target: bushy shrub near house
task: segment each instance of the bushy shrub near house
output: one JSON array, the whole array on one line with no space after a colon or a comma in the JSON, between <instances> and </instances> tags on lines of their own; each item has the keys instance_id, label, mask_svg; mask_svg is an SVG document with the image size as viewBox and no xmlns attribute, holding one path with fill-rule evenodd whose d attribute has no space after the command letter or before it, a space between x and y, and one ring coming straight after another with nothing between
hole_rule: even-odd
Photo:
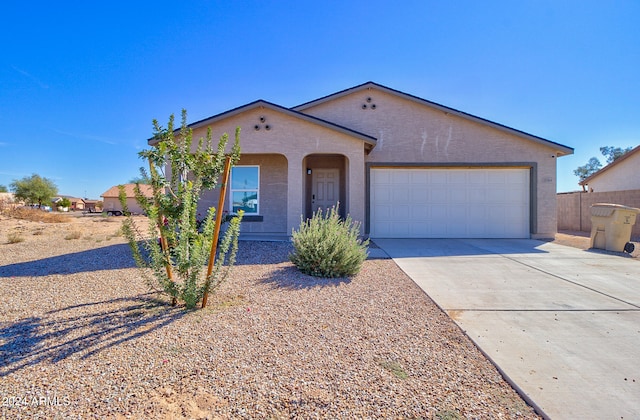
<instances>
[{"instance_id":1,"label":"bushy shrub near house","mask_svg":"<svg viewBox=\"0 0 640 420\"><path fill-rule=\"evenodd\" d=\"M318 277L347 277L355 275L360 271L362 264L367 257L369 240L362 241L359 237L360 229L360 222L354 222L349 215L344 220L340 218L337 207L333 207L324 212L320 209L307 221L302 220L298 231L293 230L292 235L294 251L289 257L291 262L301 271L306 274Z\"/></svg>"}]
</instances>

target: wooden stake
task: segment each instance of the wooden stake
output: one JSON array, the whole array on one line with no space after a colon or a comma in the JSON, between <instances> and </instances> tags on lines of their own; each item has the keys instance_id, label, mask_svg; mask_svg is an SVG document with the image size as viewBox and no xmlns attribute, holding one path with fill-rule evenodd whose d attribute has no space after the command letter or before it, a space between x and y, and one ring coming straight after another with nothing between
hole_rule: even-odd
<instances>
[{"instance_id":1,"label":"wooden stake","mask_svg":"<svg viewBox=\"0 0 640 420\"><path fill-rule=\"evenodd\" d=\"M167 240L163 232L163 215L159 212L157 221L160 234L160 242L162 251L165 258L165 267L169 280L173 282L172 268L170 263L169 256L169 249ZM152 180L156 174L156 171L150 158L149 161L150 173ZM177 298L173 295L171 305L173 306L177 306ZM156 194L156 189L154 185L154 197Z\"/></svg>"},{"instance_id":2,"label":"wooden stake","mask_svg":"<svg viewBox=\"0 0 640 420\"><path fill-rule=\"evenodd\" d=\"M212 274L215 258L220 229L223 215L223 211L220 209L224 208L225 198L230 169L231 157L227 155L225 163L223 174L217 212L215 221L213 238L211 246L210 256L207 271L206 282L206 286L203 297L201 308L206 308L208 297L208 288L210 284L209 278Z\"/></svg>"}]
</instances>

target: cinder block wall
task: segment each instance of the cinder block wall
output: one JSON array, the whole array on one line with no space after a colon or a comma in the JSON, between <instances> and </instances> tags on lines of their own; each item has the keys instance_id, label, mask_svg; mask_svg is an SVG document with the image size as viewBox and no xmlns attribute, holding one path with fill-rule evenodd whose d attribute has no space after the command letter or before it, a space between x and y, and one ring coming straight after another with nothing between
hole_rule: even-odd
<instances>
[{"instance_id":1,"label":"cinder block wall","mask_svg":"<svg viewBox=\"0 0 640 420\"><path fill-rule=\"evenodd\" d=\"M640 208L640 190L627 190L625 191L597 192L588 193L584 192L562 193L557 194L558 224L558 230L567 230L591 232L591 220L590 207L596 203L606 203L619 204L631 207ZM640 217L638 217L632 231L632 238L635 240L640 240Z\"/></svg>"}]
</instances>

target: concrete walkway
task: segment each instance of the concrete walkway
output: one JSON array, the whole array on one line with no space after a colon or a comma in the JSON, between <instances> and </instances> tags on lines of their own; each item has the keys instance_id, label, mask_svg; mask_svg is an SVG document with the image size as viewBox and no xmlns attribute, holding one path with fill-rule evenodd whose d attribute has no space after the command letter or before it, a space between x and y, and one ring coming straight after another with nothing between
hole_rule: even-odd
<instances>
[{"instance_id":1,"label":"concrete walkway","mask_svg":"<svg viewBox=\"0 0 640 420\"><path fill-rule=\"evenodd\" d=\"M385 252L453 319L494 363L521 394L546 417L554 419L640 419L640 261L634 258L594 251L588 251L534 240L426 239L378 240L373 241Z\"/></svg>"}]
</instances>

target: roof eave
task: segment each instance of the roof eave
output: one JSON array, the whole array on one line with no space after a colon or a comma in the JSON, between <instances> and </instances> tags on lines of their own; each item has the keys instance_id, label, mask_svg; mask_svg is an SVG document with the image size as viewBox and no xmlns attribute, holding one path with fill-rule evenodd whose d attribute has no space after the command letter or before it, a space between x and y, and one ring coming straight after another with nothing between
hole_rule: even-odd
<instances>
[{"instance_id":1,"label":"roof eave","mask_svg":"<svg viewBox=\"0 0 640 420\"><path fill-rule=\"evenodd\" d=\"M203 127L221 120L229 118L257 107L266 108L302 119L311 123L320 125L333 130L338 131L353 137L357 137L372 148L377 144L377 139L368 135L331 122L284 107L278 105L264 100L258 100L253 102L195 122L187 126L192 129ZM152 138L147 140L150 146L155 146L158 142L157 138ZM179 133L180 129L176 129L173 133Z\"/></svg>"}]
</instances>

